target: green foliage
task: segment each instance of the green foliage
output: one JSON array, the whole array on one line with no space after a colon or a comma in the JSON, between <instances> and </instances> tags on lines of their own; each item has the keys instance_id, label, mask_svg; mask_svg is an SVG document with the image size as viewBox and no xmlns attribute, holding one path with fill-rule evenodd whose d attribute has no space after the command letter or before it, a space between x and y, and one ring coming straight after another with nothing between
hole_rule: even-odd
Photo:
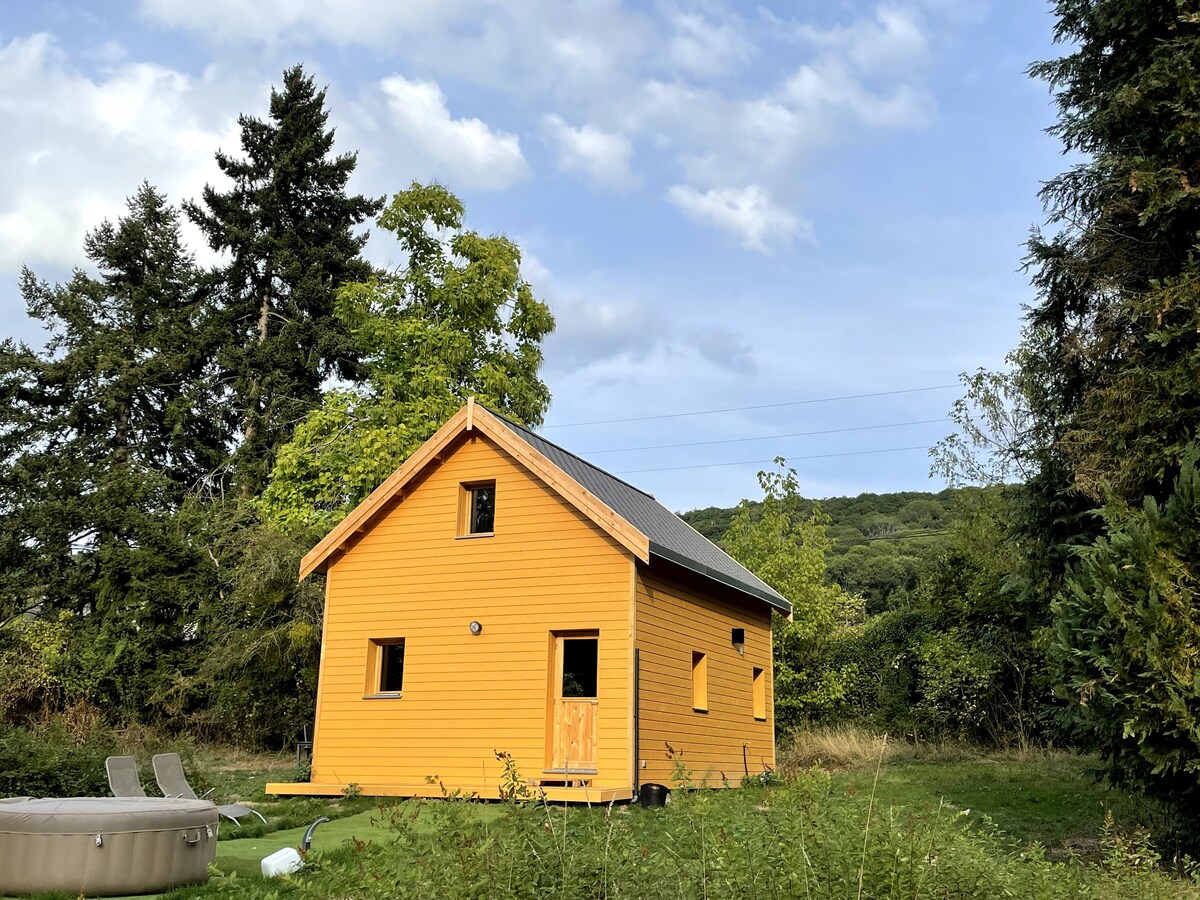
<instances>
[{"instance_id":1,"label":"green foliage","mask_svg":"<svg viewBox=\"0 0 1200 900\"><path fill-rule=\"evenodd\" d=\"M44 698L48 707L64 698L61 688L74 681L66 692L114 709L115 714L148 708L154 681L177 665L186 645L185 629L197 603L184 586L199 554L173 516L188 491L223 459L226 441L207 357L206 290L181 243L178 216L158 192L145 183L128 202L128 215L114 223L104 222L85 238L85 250L99 274L76 271L67 284L51 286L25 271L21 287L31 313L51 334L43 352L6 344L0 352L0 371L5 372L0 468L0 626L34 612L53 619L63 610L77 617L70 635L62 636L71 659L57 671L58 684Z\"/></svg>"},{"instance_id":2,"label":"green foliage","mask_svg":"<svg viewBox=\"0 0 1200 900\"><path fill-rule=\"evenodd\" d=\"M878 802L872 793L851 789L819 769L799 774L778 787L724 791L677 791L665 810L632 807L558 808L521 802L488 808L450 792L447 799L415 801L381 808L377 821L392 830L391 840L346 842L340 849L311 856L304 871L283 882L216 878L203 888L183 889L174 897L217 896L538 898L651 897L655 898L832 897L913 898L978 897L1097 898L1198 896L1194 886L1163 876L1130 838L1109 839L1113 865L1095 869L1073 860L1052 864L1037 844L1021 851L1008 850L977 814L938 803L904 808Z\"/></svg>"},{"instance_id":3,"label":"green foliage","mask_svg":"<svg viewBox=\"0 0 1200 900\"><path fill-rule=\"evenodd\" d=\"M417 185L396 194L378 224L395 235L409 262L404 270L345 285L338 294L337 317L348 329L361 360L363 383L358 390L334 391L299 425L290 443L282 449L262 501L265 516L282 528L328 529L384 480L470 397L521 423L539 424L551 397L538 375L542 360L541 341L554 327L553 317L519 273L520 253L515 244L501 236L484 237L462 228L463 205L440 185Z\"/></svg>"},{"instance_id":4,"label":"green foliage","mask_svg":"<svg viewBox=\"0 0 1200 900\"><path fill-rule=\"evenodd\" d=\"M917 612L896 610L873 616L863 623L840 630L832 636L822 662L833 670L852 673L840 702L825 718L847 720L867 723L892 733L911 734L918 728L912 710L919 699L920 662L919 649L923 638L933 624L929 615Z\"/></svg>"},{"instance_id":5,"label":"green foliage","mask_svg":"<svg viewBox=\"0 0 1200 900\"><path fill-rule=\"evenodd\" d=\"M148 762L154 753L170 750L180 754L193 778L193 785L204 784L203 771L195 765L192 747L187 742L171 741L159 734L149 733L124 735L102 723L98 710L78 703L65 713L22 725L0 724L0 796L62 797L110 795L104 761L109 755L131 753L143 759L142 783L152 795L154 782Z\"/></svg>"},{"instance_id":6,"label":"green foliage","mask_svg":"<svg viewBox=\"0 0 1200 900\"><path fill-rule=\"evenodd\" d=\"M175 680L158 700L185 717L191 732L253 746L287 747L296 740L302 728L313 721L324 601L324 582L320 577L297 581L300 559L319 536L306 531L283 532L258 521L242 503L227 503L194 509L197 520L205 525L213 564L208 571L212 579L197 622L198 636L204 650L192 675Z\"/></svg>"},{"instance_id":7,"label":"green foliage","mask_svg":"<svg viewBox=\"0 0 1200 900\"><path fill-rule=\"evenodd\" d=\"M1000 671L1000 659L986 647L971 640L961 627L951 627L944 631L926 634L918 649L920 676L920 699L914 710L914 717L923 725L926 732L961 738L977 736L988 695Z\"/></svg>"},{"instance_id":8,"label":"green foliage","mask_svg":"<svg viewBox=\"0 0 1200 900\"><path fill-rule=\"evenodd\" d=\"M35 727L26 727L0 724L0 796L70 797L75 796L106 796L108 792L104 762L106 757L117 752L113 734L98 730L74 735L62 719L53 719L47 724Z\"/></svg>"},{"instance_id":9,"label":"green foliage","mask_svg":"<svg viewBox=\"0 0 1200 900\"><path fill-rule=\"evenodd\" d=\"M1055 38L1068 49L1063 56L1030 67L1054 92L1060 119L1052 130L1080 161L1043 187L1047 224L1032 233L1027 262L1038 298L1029 307L1020 346L1010 355L1011 375L975 375L956 413L964 437L942 445L942 467L977 479L1007 468L1027 478L1013 518L1013 544L1020 547L1021 569L1006 587L1021 613L1017 629L1033 636L1053 598L1054 665L1061 693L1077 702L1066 722L1071 734L1106 754L1112 776L1186 801L1200 783L1192 761L1190 710L1200 696L1200 681L1188 680L1192 585L1186 573L1195 557L1162 506L1169 499L1180 511L1191 472L1180 475L1186 450L1200 431L1200 257L1200 198L1194 186L1200 175L1200 7L1192 0L1157 4L1128 0L1057 0ZM1173 576L1141 565L1181 567ZM982 450L984 462L972 468L971 450Z\"/></svg>"},{"instance_id":10,"label":"green foliage","mask_svg":"<svg viewBox=\"0 0 1200 900\"><path fill-rule=\"evenodd\" d=\"M844 693L848 672L831 670L817 665L832 629L861 617L861 602L825 581L826 555L831 544L827 534L828 518L816 507L808 517L800 517L798 484L794 470L783 468L781 472L759 472L759 481L765 496L756 510L745 502L739 507L723 540L729 554L794 604L792 620L773 614L774 654L774 688L776 727L785 730L799 723L806 716L834 704Z\"/></svg>"},{"instance_id":11,"label":"green foliage","mask_svg":"<svg viewBox=\"0 0 1200 900\"><path fill-rule=\"evenodd\" d=\"M797 498L795 510L799 518L810 516L817 505L829 518L826 534L833 540L827 554L827 579L852 595L864 597L868 615L908 606L918 581L943 551L946 541L945 531L966 491L950 489L939 493L905 492L830 498L819 501ZM708 508L681 513L683 519L711 540L721 544L737 509ZM758 501L746 501L751 521L758 515Z\"/></svg>"},{"instance_id":12,"label":"green foliage","mask_svg":"<svg viewBox=\"0 0 1200 900\"><path fill-rule=\"evenodd\" d=\"M1200 799L1200 623L1195 602L1200 585L1200 471L1196 447L1186 453L1174 491L1162 506L1149 496L1135 509L1115 498L1103 509L1105 533L1092 544L1078 549L1078 558L1053 606L1056 623L1051 651L1061 689L1071 702L1069 723L1075 736L1102 751L1116 782L1143 786L1151 792L1191 810Z\"/></svg>"},{"instance_id":13,"label":"green foliage","mask_svg":"<svg viewBox=\"0 0 1200 900\"><path fill-rule=\"evenodd\" d=\"M221 286L218 318L222 336L217 355L223 381L232 389L231 410L242 432L236 459L236 475L243 498L257 495L264 486L279 448L290 438L294 424L319 402L323 380L329 377L356 378L357 353L346 325L334 315L335 290L343 283L368 278L372 269L359 255L368 237L355 228L381 208L383 201L345 193L356 164L355 154L332 155L334 132L329 128L324 94L299 65L284 72L282 91L272 89L267 122L245 115L238 117L244 159L217 152L216 163L234 185L225 193L206 185L201 203L188 203L185 210L204 233L211 248L230 259L214 276Z\"/></svg>"}]
</instances>

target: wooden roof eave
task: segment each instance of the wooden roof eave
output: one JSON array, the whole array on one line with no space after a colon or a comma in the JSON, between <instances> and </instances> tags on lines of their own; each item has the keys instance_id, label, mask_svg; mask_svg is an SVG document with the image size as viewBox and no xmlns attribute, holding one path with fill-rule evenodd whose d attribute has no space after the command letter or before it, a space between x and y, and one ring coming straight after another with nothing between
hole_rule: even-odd
<instances>
[{"instance_id":1,"label":"wooden roof eave","mask_svg":"<svg viewBox=\"0 0 1200 900\"><path fill-rule=\"evenodd\" d=\"M648 537L581 485L543 454L513 432L505 423L471 400L453 416L395 472L353 510L302 559L299 574L301 580L314 572L324 573L355 534L365 532L376 515L400 492L409 481L434 460L462 433L476 429L491 439L642 562L649 562L650 549Z\"/></svg>"}]
</instances>

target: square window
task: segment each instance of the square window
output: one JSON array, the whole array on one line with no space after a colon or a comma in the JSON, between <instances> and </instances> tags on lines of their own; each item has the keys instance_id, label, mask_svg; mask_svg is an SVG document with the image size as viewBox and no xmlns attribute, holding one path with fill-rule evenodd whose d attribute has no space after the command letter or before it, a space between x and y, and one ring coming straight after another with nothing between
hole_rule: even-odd
<instances>
[{"instance_id":1,"label":"square window","mask_svg":"<svg viewBox=\"0 0 1200 900\"><path fill-rule=\"evenodd\" d=\"M489 535L494 534L496 487L494 482L463 484L460 496L458 536Z\"/></svg>"},{"instance_id":2,"label":"square window","mask_svg":"<svg viewBox=\"0 0 1200 900\"><path fill-rule=\"evenodd\" d=\"M405 640L401 638L370 640L366 690L367 696L393 695L399 696L403 689L405 650Z\"/></svg>"},{"instance_id":3,"label":"square window","mask_svg":"<svg viewBox=\"0 0 1200 900\"><path fill-rule=\"evenodd\" d=\"M702 652L692 652L692 680L693 710L708 712L708 696L707 689L708 685L707 654Z\"/></svg>"}]
</instances>

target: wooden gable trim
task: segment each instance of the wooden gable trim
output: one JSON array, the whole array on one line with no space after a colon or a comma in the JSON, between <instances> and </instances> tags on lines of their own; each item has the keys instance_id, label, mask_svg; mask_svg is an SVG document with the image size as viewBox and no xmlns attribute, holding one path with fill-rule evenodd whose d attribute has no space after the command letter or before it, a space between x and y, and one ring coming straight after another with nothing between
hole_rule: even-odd
<instances>
[{"instance_id":1,"label":"wooden gable trim","mask_svg":"<svg viewBox=\"0 0 1200 900\"><path fill-rule=\"evenodd\" d=\"M517 435L502 421L475 403L472 398L402 465L353 510L302 559L299 574L301 580L314 572L324 572L355 535L368 529L372 520L393 497L401 495L406 484L429 464L440 458L455 438L468 431L478 430L492 440L641 561L649 562L649 538L587 490L548 458Z\"/></svg>"},{"instance_id":2,"label":"wooden gable trim","mask_svg":"<svg viewBox=\"0 0 1200 900\"><path fill-rule=\"evenodd\" d=\"M356 507L311 550L302 558L299 575L302 580L313 572L324 572L328 561L356 532L365 531L370 521L381 508L402 490L409 480L443 452L453 439L466 429L467 410L464 406L453 416L424 444L419 448L387 479Z\"/></svg>"},{"instance_id":3,"label":"wooden gable trim","mask_svg":"<svg viewBox=\"0 0 1200 900\"><path fill-rule=\"evenodd\" d=\"M649 562L649 538L596 496L587 490L546 456L532 446L485 408L473 405L474 425L511 455L643 562Z\"/></svg>"}]
</instances>

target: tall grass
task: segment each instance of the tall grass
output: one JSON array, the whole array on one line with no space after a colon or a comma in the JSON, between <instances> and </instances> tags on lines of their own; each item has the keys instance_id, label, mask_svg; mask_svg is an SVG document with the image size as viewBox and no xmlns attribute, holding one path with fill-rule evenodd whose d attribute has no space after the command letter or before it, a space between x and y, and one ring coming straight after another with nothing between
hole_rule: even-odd
<instances>
[{"instance_id":1,"label":"tall grass","mask_svg":"<svg viewBox=\"0 0 1200 900\"><path fill-rule=\"evenodd\" d=\"M1104 866L1048 862L1038 846L1012 850L975 816L940 805L926 810L884 805L865 792L851 792L820 768L798 774L779 786L731 791L677 791L674 802L661 810L622 806L562 809L516 798L503 806L501 816L481 816L471 799L450 792L446 799L381 806L379 816L395 837L378 845L355 842L329 854L314 854L304 872L286 884L265 884L253 880L215 878L205 889L185 889L172 895L176 900L199 896L404 898L409 897L494 898L785 898L1047 898L1200 898L1192 883L1162 875L1140 845L1113 840Z\"/></svg>"},{"instance_id":2,"label":"tall grass","mask_svg":"<svg viewBox=\"0 0 1200 900\"><path fill-rule=\"evenodd\" d=\"M818 765L829 771L865 768L893 759L903 748L894 741L889 743L884 734L853 725L815 726L799 730L788 739L779 750L778 764L781 771L794 773Z\"/></svg>"}]
</instances>

